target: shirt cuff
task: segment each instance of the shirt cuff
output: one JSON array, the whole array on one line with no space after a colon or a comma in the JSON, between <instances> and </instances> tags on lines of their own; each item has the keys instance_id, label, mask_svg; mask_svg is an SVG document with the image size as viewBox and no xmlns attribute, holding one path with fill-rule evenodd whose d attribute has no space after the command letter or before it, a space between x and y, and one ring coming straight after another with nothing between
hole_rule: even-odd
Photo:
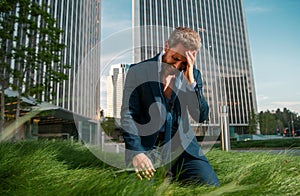
<instances>
[{"instance_id":1,"label":"shirt cuff","mask_svg":"<svg viewBox=\"0 0 300 196\"><path fill-rule=\"evenodd\" d=\"M187 89L191 91L194 91L194 87L195 88L197 83L196 82L195 80L194 82L186 85Z\"/></svg>"}]
</instances>

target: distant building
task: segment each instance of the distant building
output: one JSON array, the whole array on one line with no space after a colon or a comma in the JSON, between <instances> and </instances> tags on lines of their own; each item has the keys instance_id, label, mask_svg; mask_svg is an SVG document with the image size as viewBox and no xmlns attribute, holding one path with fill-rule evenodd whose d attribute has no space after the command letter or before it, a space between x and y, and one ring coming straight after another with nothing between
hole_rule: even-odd
<instances>
[{"instance_id":1,"label":"distant building","mask_svg":"<svg viewBox=\"0 0 300 196\"><path fill-rule=\"evenodd\" d=\"M229 120L231 133L244 133L247 129L251 116L252 111L257 112L257 106L249 44L247 28L244 9L243 0L228 0L224 1L216 0L159 0L155 1L149 0L133 0L133 24L136 28L134 32L134 63L153 57L162 50L164 43L173 29L179 26L189 27L200 33L202 40L202 47L194 65L202 71L204 93L210 106L210 115L207 127L218 129L220 125L220 107L224 105L229 106ZM194 123L194 127L199 126Z\"/></svg>"},{"instance_id":2,"label":"distant building","mask_svg":"<svg viewBox=\"0 0 300 196\"><path fill-rule=\"evenodd\" d=\"M125 81L126 71L130 65L126 64L115 64L117 65L112 65L111 70L110 68L109 76L107 76L107 112L106 117L113 117L119 119L121 118L120 114L121 110L123 94L123 90Z\"/></svg>"}]
</instances>

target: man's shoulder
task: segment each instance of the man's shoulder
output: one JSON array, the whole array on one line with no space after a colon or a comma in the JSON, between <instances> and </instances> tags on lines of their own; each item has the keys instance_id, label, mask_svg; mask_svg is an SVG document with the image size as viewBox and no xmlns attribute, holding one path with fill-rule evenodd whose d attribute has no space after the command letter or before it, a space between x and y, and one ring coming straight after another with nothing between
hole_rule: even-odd
<instances>
[{"instance_id":1,"label":"man's shoulder","mask_svg":"<svg viewBox=\"0 0 300 196\"><path fill-rule=\"evenodd\" d=\"M153 81L153 80L156 81L157 80L158 72L158 58L156 55L156 57L134 64L130 65L130 67L127 73L127 76L125 77L131 77L138 81L146 81L144 80Z\"/></svg>"},{"instance_id":2,"label":"man's shoulder","mask_svg":"<svg viewBox=\"0 0 300 196\"><path fill-rule=\"evenodd\" d=\"M148 59L142 61L137 63L131 64L129 68L136 67L138 66L141 67L144 65L148 65L154 63L156 64L157 63L159 54L158 53L155 57Z\"/></svg>"}]
</instances>

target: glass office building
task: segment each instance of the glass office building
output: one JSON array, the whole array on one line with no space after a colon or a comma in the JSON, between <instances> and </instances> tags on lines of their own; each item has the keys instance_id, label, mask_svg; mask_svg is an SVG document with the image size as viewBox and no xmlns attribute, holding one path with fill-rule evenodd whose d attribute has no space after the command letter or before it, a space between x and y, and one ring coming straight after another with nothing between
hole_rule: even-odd
<instances>
[{"instance_id":1,"label":"glass office building","mask_svg":"<svg viewBox=\"0 0 300 196\"><path fill-rule=\"evenodd\" d=\"M46 89L43 93L36 96L39 100L49 102L52 104L77 114L94 119L96 118L95 108L100 109L100 94L98 80L100 73L100 19L100 0L34 0L40 5L44 4L48 5L48 11L56 21L56 24L63 32L60 37L60 42L66 45L66 47L62 52L62 60L64 65L70 65L71 69L63 69L63 72L68 76L68 80L61 82L52 81L50 90ZM32 77L36 81L42 81L47 77L45 72L41 72L39 73L31 73L27 76L28 78ZM15 24L15 32L21 37L26 37L23 32L19 31L18 28L19 24ZM35 41L39 43L42 39L38 34ZM37 23L41 26L41 21ZM40 50L38 45L36 50ZM14 62L12 62L14 67Z\"/></svg>"},{"instance_id":2,"label":"glass office building","mask_svg":"<svg viewBox=\"0 0 300 196\"><path fill-rule=\"evenodd\" d=\"M34 121L32 118L30 124L39 123L28 127L40 126L42 130L58 132L71 132L75 130L75 124L81 133L85 131L89 134L98 131L98 126L100 115L100 45L101 25L100 21L101 13L101 0L32 0L41 5L48 5L47 11L56 20L56 24L63 32L60 37L60 42L67 46L62 52L62 61L64 65L69 65L71 69L58 69L68 76L68 79L61 82L51 81L51 88L45 90L34 97L38 99L42 102L48 102L49 110L55 110L47 116L37 117ZM32 79L37 83L46 79L48 74L42 69L41 73L33 72L27 74L25 80ZM21 41L28 42L25 32L19 31L23 27L17 22L13 33L19 37L22 37ZM42 50L38 44L42 39L38 34L35 38L37 51ZM11 61L11 66L15 68L18 67L18 62ZM37 23L40 27L42 22L38 19ZM58 68L53 62L52 67ZM41 132L35 132L36 136ZM18 6L15 13L18 13ZM46 128L52 126L52 129ZM69 127L67 124L71 124Z\"/></svg>"},{"instance_id":3,"label":"glass office building","mask_svg":"<svg viewBox=\"0 0 300 196\"><path fill-rule=\"evenodd\" d=\"M51 12L56 19L60 27L65 32L61 38L67 47L66 48L63 55L63 60L65 64L71 65L71 69L66 71L70 79L56 85L56 97L53 103L60 107L72 112L75 125L80 139L87 143L98 144L100 137L99 129L100 109L100 58L101 24L101 0L45 0L52 8Z\"/></svg>"},{"instance_id":4,"label":"glass office building","mask_svg":"<svg viewBox=\"0 0 300 196\"><path fill-rule=\"evenodd\" d=\"M42 0L51 7L51 13L57 21L57 23L64 32L64 33L60 40L67 46L63 55L63 60L65 64L71 65L71 70L65 70L70 79L61 83L55 84L56 97L53 100L56 105L76 113L93 119L97 119L100 111L100 86L99 82L100 70L100 36L101 26L100 19L101 13L100 0Z\"/></svg>"},{"instance_id":5,"label":"glass office building","mask_svg":"<svg viewBox=\"0 0 300 196\"><path fill-rule=\"evenodd\" d=\"M204 93L210 106L210 112L209 121L201 127L216 127L217 130L220 125L220 112L222 106L228 106L228 114L231 133L246 133L251 116L251 112L257 112L257 106L249 44L243 4L243 0L154 0L132 0L133 16L133 25L136 27L133 35L134 49L134 62L138 62L152 57L161 51L166 39L174 28L180 26L189 27L200 33L202 41L202 47L197 57L195 65L202 73ZM197 127L196 122L193 126Z\"/></svg>"}]
</instances>

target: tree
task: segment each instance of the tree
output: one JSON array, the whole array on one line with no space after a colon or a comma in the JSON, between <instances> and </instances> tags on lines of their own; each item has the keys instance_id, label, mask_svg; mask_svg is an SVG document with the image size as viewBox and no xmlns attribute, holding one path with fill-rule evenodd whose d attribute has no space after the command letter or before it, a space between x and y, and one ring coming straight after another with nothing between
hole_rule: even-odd
<instances>
[{"instance_id":1,"label":"tree","mask_svg":"<svg viewBox=\"0 0 300 196\"><path fill-rule=\"evenodd\" d=\"M275 131L276 130L275 125L275 116L269 111L265 111L267 112L260 112L259 116L260 130L262 134L273 134Z\"/></svg>"},{"instance_id":2,"label":"tree","mask_svg":"<svg viewBox=\"0 0 300 196\"><path fill-rule=\"evenodd\" d=\"M5 90L9 85L8 81L11 75L11 71L12 71L10 66L12 58L12 49L11 51L13 40L13 35L15 19L14 13L15 9L16 1L12 0L9 1L3 0L0 3L0 45L1 49L0 74L0 83L1 99L0 103L1 107L0 133L1 133L4 126L5 120Z\"/></svg>"},{"instance_id":3,"label":"tree","mask_svg":"<svg viewBox=\"0 0 300 196\"><path fill-rule=\"evenodd\" d=\"M296 130L300 130L300 116L296 116L295 120L294 121L294 129Z\"/></svg>"},{"instance_id":4,"label":"tree","mask_svg":"<svg viewBox=\"0 0 300 196\"><path fill-rule=\"evenodd\" d=\"M290 131L292 128L292 123L294 127L294 131L300 128L300 118L298 114L293 112L292 112L286 108L284 108L282 112L280 109L277 109L275 113L271 113L268 111L264 112L260 112L259 116L260 128L261 132L264 134L272 134L278 131L282 132L287 127Z\"/></svg>"},{"instance_id":5,"label":"tree","mask_svg":"<svg viewBox=\"0 0 300 196\"><path fill-rule=\"evenodd\" d=\"M37 101L51 101L56 92L53 89L53 84L68 79L68 78L64 71L70 68L70 66L62 64L61 55L65 47L65 45L60 42L60 37L63 32L57 27L55 19L46 11L50 8L45 4L40 5L34 1L30 0L11 0L2 5L10 5L13 11L9 13L11 18L13 18L14 26L12 37L9 37L7 41L13 43L10 49L12 56L12 61L9 65L11 70L10 75L11 79L8 85L18 92L16 116L16 120L18 120L20 113L20 108L21 96L31 96L35 97Z\"/></svg>"},{"instance_id":6,"label":"tree","mask_svg":"<svg viewBox=\"0 0 300 196\"><path fill-rule=\"evenodd\" d=\"M258 119L258 117L252 109L250 116L248 131L249 134L255 134L257 129L258 121L257 117Z\"/></svg>"},{"instance_id":7,"label":"tree","mask_svg":"<svg viewBox=\"0 0 300 196\"><path fill-rule=\"evenodd\" d=\"M112 135L116 130L117 126L116 125L115 118L109 117L105 119L101 124L101 126L103 130L108 136L112 136Z\"/></svg>"},{"instance_id":8,"label":"tree","mask_svg":"<svg viewBox=\"0 0 300 196\"><path fill-rule=\"evenodd\" d=\"M14 39L17 44L13 49L14 51L14 57L16 66L13 73L13 80L14 78L13 88L18 91L18 107L20 104L20 97L22 94L26 96L35 96L39 101L43 98L46 102L51 100L51 96L50 92L54 93L52 90L51 82L59 82L68 79L63 69L70 67L61 63L60 55L65 46L59 42L62 31L56 27L56 22L46 10L48 9L47 5L43 5L41 6L33 1L29 0L20 0L17 6L18 12L16 21L18 25L18 32ZM19 106L17 109L16 118L19 116Z\"/></svg>"}]
</instances>

